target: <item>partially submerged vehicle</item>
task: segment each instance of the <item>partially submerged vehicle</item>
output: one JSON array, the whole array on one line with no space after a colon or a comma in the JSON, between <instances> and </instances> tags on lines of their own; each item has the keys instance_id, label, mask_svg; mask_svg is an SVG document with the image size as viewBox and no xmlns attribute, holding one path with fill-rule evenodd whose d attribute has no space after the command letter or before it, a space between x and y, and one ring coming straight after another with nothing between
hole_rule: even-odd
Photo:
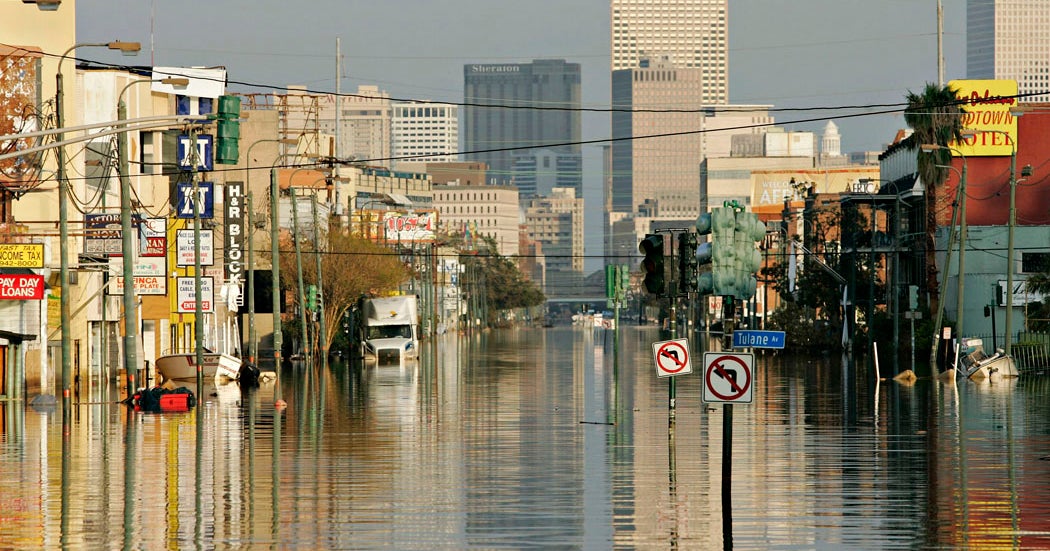
<instances>
[{"instance_id":1,"label":"partially submerged vehicle","mask_svg":"<svg viewBox=\"0 0 1050 551\"><path fill-rule=\"evenodd\" d=\"M362 306L361 348L362 356L367 360L373 360L378 363L390 361L397 362L418 357L418 298L414 295L399 296L364 299Z\"/></svg>"},{"instance_id":2,"label":"partially submerged vehicle","mask_svg":"<svg viewBox=\"0 0 1050 551\"><path fill-rule=\"evenodd\" d=\"M960 352L961 372L969 378L974 380L985 379L995 375L1002 377L1015 377L1019 376L1014 359L1001 349L997 349L993 355L989 356L984 352L982 339L974 338L963 341L964 348Z\"/></svg>"}]
</instances>

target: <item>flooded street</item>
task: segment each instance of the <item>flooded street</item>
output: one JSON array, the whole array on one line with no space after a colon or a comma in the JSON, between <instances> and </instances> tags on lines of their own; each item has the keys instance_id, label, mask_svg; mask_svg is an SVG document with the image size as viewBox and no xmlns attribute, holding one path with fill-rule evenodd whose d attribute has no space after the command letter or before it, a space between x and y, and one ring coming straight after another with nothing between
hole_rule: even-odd
<instances>
[{"instance_id":1,"label":"flooded street","mask_svg":"<svg viewBox=\"0 0 1050 551\"><path fill-rule=\"evenodd\" d=\"M676 409L669 421L669 379L656 377L652 342L662 340L656 329L625 327L615 347L613 333L567 328L494 331L478 335L448 335L424 344L421 361L404 366L334 366L328 371L298 367L283 370L280 385L242 391L235 386L210 388L195 411L173 414L130 413L124 405L98 402L79 405L65 428L61 409L0 402L0 548L98 549L722 549L730 533L733 549L1050 549L1050 376L946 385L922 379L911 386L876 379L863 365L845 367L839 357L800 359L757 354L752 403L732 406L731 511L722 508L724 406L701 403L701 351L692 350L693 374L676 378ZM288 402L286 411L274 410L278 396Z\"/></svg>"}]
</instances>

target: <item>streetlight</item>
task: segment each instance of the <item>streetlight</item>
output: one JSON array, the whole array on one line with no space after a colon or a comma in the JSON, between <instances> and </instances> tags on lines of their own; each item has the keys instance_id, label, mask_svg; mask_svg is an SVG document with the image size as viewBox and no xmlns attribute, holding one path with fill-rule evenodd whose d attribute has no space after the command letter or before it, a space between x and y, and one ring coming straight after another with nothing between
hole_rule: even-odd
<instances>
[{"instance_id":1,"label":"streetlight","mask_svg":"<svg viewBox=\"0 0 1050 551\"><path fill-rule=\"evenodd\" d=\"M124 348L124 364L128 387L128 396L132 396L137 387L138 355L137 350L138 330L137 323L132 323L131 316L136 307L134 287L134 253L132 245L131 200L131 188L130 184L127 131L118 133L118 155L120 186L120 213L122 233L123 286L123 295L125 327ZM160 79L146 79L132 81L125 85L118 95L117 117L120 128L124 128L127 117L127 108L124 98L124 93L135 84L158 82L174 86L186 86L190 83L188 78L169 77Z\"/></svg>"},{"instance_id":2,"label":"streetlight","mask_svg":"<svg viewBox=\"0 0 1050 551\"><path fill-rule=\"evenodd\" d=\"M69 257L68 202L69 183L66 176L65 166L66 162L64 146L58 146L56 153L58 167L56 176L58 181L60 230L60 293L62 381L63 405L64 411L68 411L71 403L71 327L69 277ZM137 53L142 47L138 42L113 41L106 43L83 43L75 44L66 50L59 59L56 76L56 127L62 130L64 123L64 94L62 64L73 50L84 47L103 47L129 54ZM64 141L64 133L60 131L55 134L57 143Z\"/></svg>"},{"instance_id":3,"label":"streetlight","mask_svg":"<svg viewBox=\"0 0 1050 551\"><path fill-rule=\"evenodd\" d=\"M950 147L934 144L921 144L922 152L930 153L937 150L945 149L958 154L962 159L963 167L961 171L950 165L933 165L939 168L945 168L956 172L960 179L956 200L959 206L957 213L959 220L959 254L957 282L957 300L956 331L960 349L962 345L964 317L963 313L964 301L965 256L967 232L966 211L966 188L967 160L964 154L956 149ZM935 365L944 307L943 300L939 300L934 328L933 344L931 350L931 366ZM945 267L940 288L944 289L946 285L951 251L951 244L955 223L953 219L952 228L949 233L949 242L946 255Z\"/></svg>"}]
</instances>

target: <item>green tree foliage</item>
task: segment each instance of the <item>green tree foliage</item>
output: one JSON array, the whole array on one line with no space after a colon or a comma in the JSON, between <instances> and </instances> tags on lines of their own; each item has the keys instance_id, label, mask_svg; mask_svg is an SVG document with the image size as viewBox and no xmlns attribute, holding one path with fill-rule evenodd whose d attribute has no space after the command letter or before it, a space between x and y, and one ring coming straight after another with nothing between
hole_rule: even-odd
<instances>
[{"instance_id":1,"label":"green tree foliage","mask_svg":"<svg viewBox=\"0 0 1050 551\"><path fill-rule=\"evenodd\" d=\"M314 245L312 233L302 233L304 239L300 243L304 285L318 284L315 252L321 252L323 300L323 313L326 325L325 346L329 348L337 332L341 331L343 314L362 296L387 293L396 290L409 276L408 270L393 250L370 240L354 235L342 228L333 228L332 231L321 231L319 248ZM285 289L295 289L298 281L294 244L289 234L283 234L281 244L281 279ZM294 302L298 302L298 293L292 293Z\"/></svg>"},{"instance_id":2,"label":"green tree foliage","mask_svg":"<svg viewBox=\"0 0 1050 551\"><path fill-rule=\"evenodd\" d=\"M951 166L951 150L941 149L927 153L919 149L922 144L934 144L947 147L950 142L961 140L963 106L957 97L957 90L951 87L928 83L921 93L908 92L906 98L908 105L904 114L905 123L914 130L910 145L917 153L918 173L925 188L926 212L926 234L925 243L926 285L930 300L930 310L934 312L939 298L939 291L937 278L935 241L937 198L943 191L943 186L949 171L936 165Z\"/></svg>"},{"instance_id":3,"label":"green tree foliage","mask_svg":"<svg viewBox=\"0 0 1050 551\"><path fill-rule=\"evenodd\" d=\"M1047 297L1038 302L1030 304L1028 310L1028 331L1044 333L1050 332L1050 266L1048 266L1046 271L1030 275L1027 280L1026 285L1029 292Z\"/></svg>"},{"instance_id":4,"label":"green tree foliage","mask_svg":"<svg viewBox=\"0 0 1050 551\"><path fill-rule=\"evenodd\" d=\"M481 290L487 307L488 317L486 323L493 325L501 318L501 314L509 310L533 308L544 304L546 297L537 285L526 277L512 260L499 254L495 241L488 236L480 236L471 245L472 250L467 251L462 240L455 236L447 236L450 245L459 247L461 251L474 253L461 256L464 262L473 263L475 281L467 283Z\"/></svg>"}]
</instances>

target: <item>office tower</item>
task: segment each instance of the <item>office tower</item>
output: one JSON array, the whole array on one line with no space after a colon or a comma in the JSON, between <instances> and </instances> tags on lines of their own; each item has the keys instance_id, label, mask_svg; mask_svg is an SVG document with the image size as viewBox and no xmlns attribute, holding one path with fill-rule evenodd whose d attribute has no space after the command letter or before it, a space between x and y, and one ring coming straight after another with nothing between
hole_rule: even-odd
<instances>
[{"instance_id":1,"label":"office tower","mask_svg":"<svg viewBox=\"0 0 1050 551\"><path fill-rule=\"evenodd\" d=\"M699 70L698 91L702 102L708 104L728 104L728 0L611 0L611 24L612 36L611 67L613 71L638 68L643 58L665 59L676 68Z\"/></svg>"},{"instance_id":2,"label":"office tower","mask_svg":"<svg viewBox=\"0 0 1050 551\"><path fill-rule=\"evenodd\" d=\"M702 76L701 69L677 68L667 61L652 61L643 57L639 67L614 71L612 77L612 137L612 206L615 212L634 214L643 203L657 204L660 211L668 215L696 217L700 212L700 164L703 159L702 104L697 93Z\"/></svg>"},{"instance_id":3,"label":"office tower","mask_svg":"<svg viewBox=\"0 0 1050 551\"><path fill-rule=\"evenodd\" d=\"M402 160L415 162L424 161L449 162L457 160L458 136L458 107L453 104L424 102L394 102L391 124L391 136L392 158L413 157Z\"/></svg>"},{"instance_id":4,"label":"office tower","mask_svg":"<svg viewBox=\"0 0 1050 551\"><path fill-rule=\"evenodd\" d=\"M1050 60L1050 0L967 0L967 79L1015 79L1022 102L1050 102Z\"/></svg>"},{"instance_id":5,"label":"office tower","mask_svg":"<svg viewBox=\"0 0 1050 551\"><path fill-rule=\"evenodd\" d=\"M526 176L531 161L523 158L516 171L515 158L527 157L531 147L550 150L558 156L579 157L582 132L580 110L580 65L556 59L518 64L469 64L464 66L464 103L461 128L463 159L488 163L490 182L509 183L517 177L534 183L539 179L537 175ZM577 171L565 180L558 183L573 188L577 197L581 196L582 175ZM531 163L535 172L544 171L542 161Z\"/></svg>"}]
</instances>

